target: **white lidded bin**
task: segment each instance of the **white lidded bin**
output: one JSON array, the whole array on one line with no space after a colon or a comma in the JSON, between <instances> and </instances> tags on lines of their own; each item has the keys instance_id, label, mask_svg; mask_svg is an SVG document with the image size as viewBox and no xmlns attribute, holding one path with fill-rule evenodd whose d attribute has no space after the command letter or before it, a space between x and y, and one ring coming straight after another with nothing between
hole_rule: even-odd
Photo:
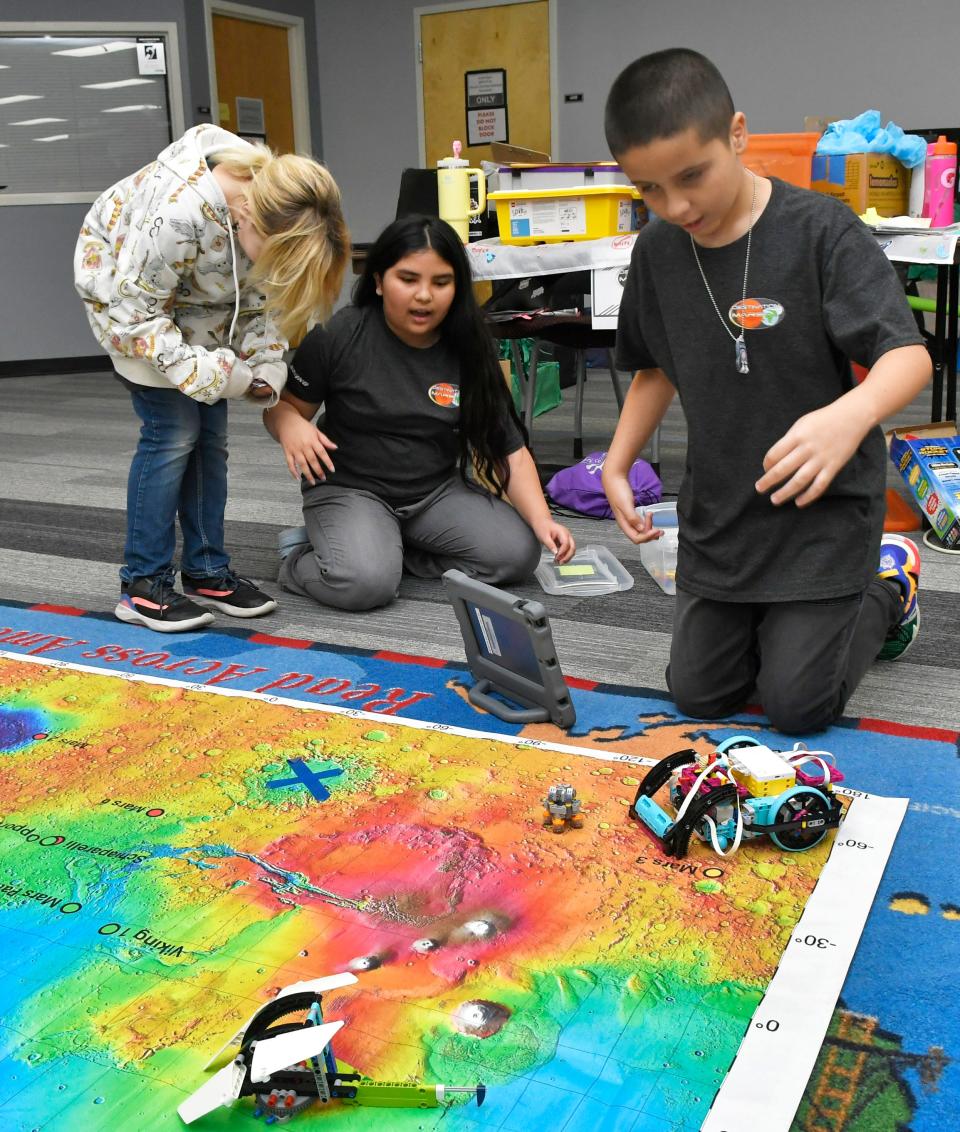
<instances>
[{"instance_id":1,"label":"white lidded bin","mask_svg":"<svg viewBox=\"0 0 960 1132\"><path fill-rule=\"evenodd\" d=\"M537 165L529 164L500 165L491 179L495 178L495 183L488 183L488 191L508 191L547 189L561 189L613 185L630 188L632 184L617 162L596 162L581 164L562 164L558 163Z\"/></svg>"},{"instance_id":2,"label":"white lidded bin","mask_svg":"<svg viewBox=\"0 0 960 1132\"><path fill-rule=\"evenodd\" d=\"M676 502L666 502L647 506L644 511L651 516L654 526L663 530L663 535L655 540L640 544L641 561L644 567L666 594L676 595L676 575L678 540L679 529Z\"/></svg>"}]
</instances>

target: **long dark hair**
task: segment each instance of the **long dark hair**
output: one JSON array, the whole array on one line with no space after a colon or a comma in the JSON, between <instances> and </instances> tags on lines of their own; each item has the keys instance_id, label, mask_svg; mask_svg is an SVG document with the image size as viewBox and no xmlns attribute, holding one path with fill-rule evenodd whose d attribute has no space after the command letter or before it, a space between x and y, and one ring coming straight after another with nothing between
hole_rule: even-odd
<instances>
[{"instance_id":1,"label":"long dark hair","mask_svg":"<svg viewBox=\"0 0 960 1132\"><path fill-rule=\"evenodd\" d=\"M509 482L507 421L512 420L526 441L526 437L499 365L493 341L473 292L469 263L458 235L445 221L424 215L408 215L389 224L369 250L364 269L354 288L353 301L359 307L383 303L375 281L406 255L430 248L453 269L454 277L454 298L440 329L441 338L458 357L460 390L459 469L461 477L469 484L471 467L501 496Z\"/></svg>"}]
</instances>

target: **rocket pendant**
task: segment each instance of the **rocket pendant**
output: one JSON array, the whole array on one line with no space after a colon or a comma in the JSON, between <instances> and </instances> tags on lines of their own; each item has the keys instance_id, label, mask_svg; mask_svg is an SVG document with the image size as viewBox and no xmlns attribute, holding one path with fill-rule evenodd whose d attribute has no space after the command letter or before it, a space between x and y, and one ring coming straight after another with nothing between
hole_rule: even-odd
<instances>
[{"instance_id":1,"label":"rocket pendant","mask_svg":"<svg viewBox=\"0 0 960 1132\"><path fill-rule=\"evenodd\" d=\"M749 366L745 341L743 332L735 339L736 355L736 363L737 369L740 374L749 374Z\"/></svg>"}]
</instances>

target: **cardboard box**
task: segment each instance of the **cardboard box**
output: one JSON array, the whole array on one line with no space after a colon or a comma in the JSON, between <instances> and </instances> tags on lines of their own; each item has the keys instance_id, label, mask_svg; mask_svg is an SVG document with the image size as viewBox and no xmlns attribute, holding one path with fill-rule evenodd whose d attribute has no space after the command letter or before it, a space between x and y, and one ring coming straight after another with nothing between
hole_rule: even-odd
<instances>
[{"instance_id":1,"label":"cardboard box","mask_svg":"<svg viewBox=\"0 0 960 1132\"><path fill-rule=\"evenodd\" d=\"M827 127L835 121L839 120L840 115L828 116L817 116L805 116L803 120L803 127L804 131L812 131L821 135L826 131Z\"/></svg>"},{"instance_id":2,"label":"cardboard box","mask_svg":"<svg viewBox=\"0 0 960 1132\"><path fill-rule=\"evenodd\" d=\"M498 164L521 163L531 163L536 164L549 163L551 159L549 154L540 151L501 142L491 142L491 159Z\"/></svg>"},{"instance_id":3,"label":"cardboard box","mask_svg":"<svg viewBox=\"0 0 960 1132\"><path fill-rule=\"evenodd\" d=\"M831 155L815 154L812 161L812 175L811 188L844 201L860 216L871 206L882 216L907 215L910 178L910 172L896 159L887 154L877 153L857 153L844 155Z\"/></svg>"},{"instance_id":4,"label":"cardboard box","mask_svg":"<svg viewBox=\"0 0 960 1132\"><path fill-rule=\"evenodd\" d=\"M960 543L960 436L956 432L956 424L951 421L896 429L888 433L890 456L906 482L914 499L937 535L948 547Z\"/></svg>"}]
</instances>

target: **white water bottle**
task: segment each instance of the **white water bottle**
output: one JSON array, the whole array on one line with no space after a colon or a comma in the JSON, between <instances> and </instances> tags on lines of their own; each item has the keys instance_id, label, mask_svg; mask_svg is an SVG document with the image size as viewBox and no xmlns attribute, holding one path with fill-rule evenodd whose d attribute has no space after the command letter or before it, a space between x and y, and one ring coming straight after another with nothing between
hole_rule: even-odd
<instances>
[{"instance_id":1,"label":"white water bottle","mask_svg":"<svg viewBox=\"0 0 960 1132\"><path fill-rule=\"evenodd\" d=\"M925 184L925 164L922 162L911 170L911 176L908 205L908 213L910 217L918 218L924 215L923 211Z\"/></svg>"}]
</instances>

